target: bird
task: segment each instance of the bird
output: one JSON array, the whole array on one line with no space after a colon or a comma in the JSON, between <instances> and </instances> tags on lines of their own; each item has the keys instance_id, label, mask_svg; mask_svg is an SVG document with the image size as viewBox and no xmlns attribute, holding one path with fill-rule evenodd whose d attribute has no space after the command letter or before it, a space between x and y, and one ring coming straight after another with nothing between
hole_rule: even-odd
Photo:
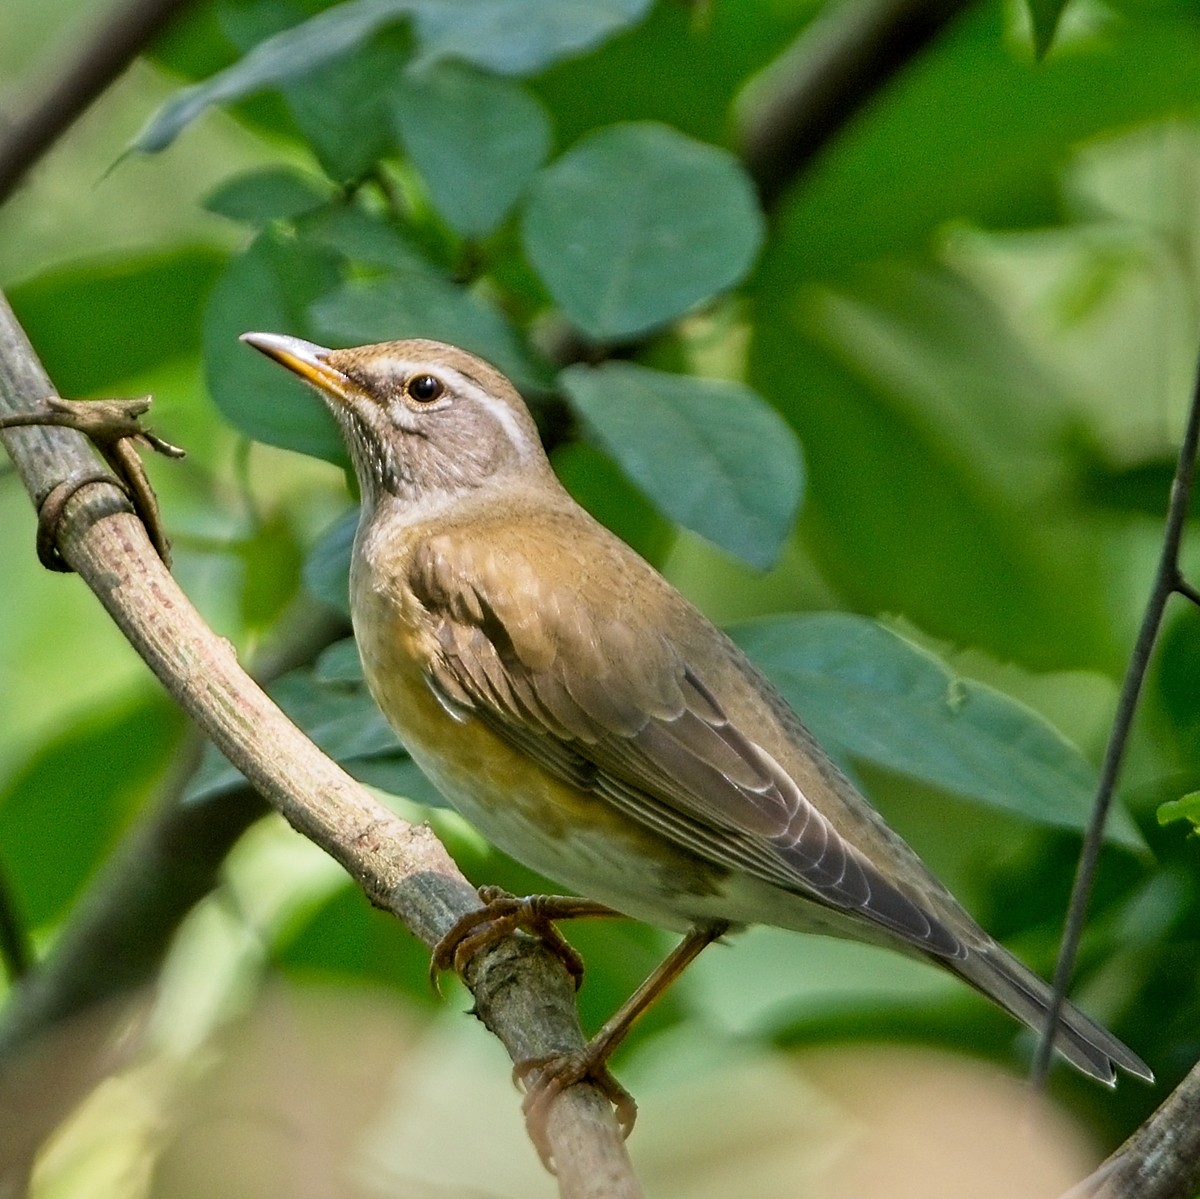
<instances>
[{"instance_id":1,"label":"bird","mask_svg":"<svg viewBox=\"0 0 1200 1199\"><path fill-rule=\"evenodd\" d=\"M349 572L352 621L368 689L414 760L452 806L502 851L578 896L517 899L495 894L436 950L435 963L458 966L497 930L524 924L554 937L550 919L619 913L684 935L673 952L579 1053L520 1064L531 1128L562 1088L586 1079L606 1089L628 1134L637 1106L609 1070L608 1059L636 1019L709 943L751 925L761 924L883 945L942 967L1039 1033L1051 1002L1051 987L981 928L819 745L777 690L737 646L643 558L577 504L554 474L529 410L513 384L496 368L462 348L419 338L333 350L286 334L253 332L241 339L300 377L321 395L345 438L362 501ZM1116 1037L1067 1001L1055 1027L1054 1048L1083 1073L1112 1086L1118 1069L1152 1082L1149 1067Z\"/></svg>"}]
</instances>

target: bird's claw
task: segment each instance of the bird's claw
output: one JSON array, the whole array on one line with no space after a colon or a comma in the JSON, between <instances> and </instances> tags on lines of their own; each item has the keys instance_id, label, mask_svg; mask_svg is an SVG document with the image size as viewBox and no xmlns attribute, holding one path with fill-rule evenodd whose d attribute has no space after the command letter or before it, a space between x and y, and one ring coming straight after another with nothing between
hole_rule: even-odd
<instances>
[{"instance_id":1,"label":"bird's claw","mask_svg":"<svg viewBox=\"0 0 1200 1199\"><path fill-rule=\"evenodd\" d=\"M596 905L570 897L539 895L520 897L512 895L496 887L482 887L479 893L484 906L462 916L434 947L430 964L430 981L435 991L440 991L438 980L439 972L452 970L462 977L473 957L483 949L519 929L534 934L557 956L574 979L576 990L581 986L584 973L583 959L553 924L554 920L572 916L605 914Z\"/></svg>"},{"instance_id":2,"label":"bird's claw","mask_svg":"<svg viewBox=\"0 0 1200 1199\"><path fill-rule=\"evenodd\" d=\"M637 1105L631 1094L616 1079L607 1065L608 1050L594 1041L588 1046L570 1053L533 1058L517 1063L513 1068L513 1080L526 1091L522 1106L529 1135L544 1165L553 1172L552 1156L547 1130L547 1123L552 1103L561 1092L578 1083L588 1083L598 1088L611 1103L623 1136L628 1139L636 1121Z\"/></svg>"}]
</instances>

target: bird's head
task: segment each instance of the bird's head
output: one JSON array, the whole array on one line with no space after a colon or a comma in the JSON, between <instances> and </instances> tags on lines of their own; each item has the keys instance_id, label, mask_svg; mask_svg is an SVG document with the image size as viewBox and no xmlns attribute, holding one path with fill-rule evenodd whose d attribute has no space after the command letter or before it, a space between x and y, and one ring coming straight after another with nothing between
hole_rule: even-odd
<instances>
[{"instance_id":1,"label":"bird's head","mask_svg":"<svg viewBox=\"0 0 1200 1199\"><path fill-rule=\"evenodd\" d=\"M407 505L442 504L491 482L522 474L539 479L551 474L535 425L520 395L506 377L484 361L459 348L431 340L403 340L343 349L330 349L287 335L251 332L240 339L297 374L319 392L337 420L349 449L365 506L373 509L385 495L394 495Z\"/></svg>"}]
</instances>

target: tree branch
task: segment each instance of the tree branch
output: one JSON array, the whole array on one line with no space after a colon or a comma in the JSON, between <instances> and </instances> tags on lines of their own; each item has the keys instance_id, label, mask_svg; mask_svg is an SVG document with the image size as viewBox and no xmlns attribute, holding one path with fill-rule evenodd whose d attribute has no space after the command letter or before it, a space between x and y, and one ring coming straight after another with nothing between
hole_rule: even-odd
<instances>
[{"instance_id":1,"label":"tree branch","mask_svg":"<svg viewBox=\"0 0 1200 1199\"><path fill-rule=\"evenodd\" d=\"M753 107L738 136L743 160L756 183L764 206L770 207L794 178L803 173L817 155L882 88L926 48L973 0L856 0L852 3L830 4L765 76L762 99Z\"/></svg>"},{"instance_id":2,"label":"tree branch","mask_svg":"<svg viewBox=\"0 0 1200 1199\"><path fill-rule=\"evenodd\" d=\"M427 826L412 826L379 802L322 753L281 712L240 667L231 646L210 631L160 561L122 491L107 483L88 483L64 505L57 543L62 557L87 582L119 627L173 696L255 788L291 825L339 861L376 905L394 914L427 945L434 946L462 915L479 907L479 898ZM571 977L552 955L530 938L511 938L477 957L466 974L480 1018L500 1037L514 1060L582 1048ZM546 1129L558 1168L560 1193L571 1198L641 1194L607 1099L590 1084L571 1087L553 1107ZM30 495L39 506L55 485L76 471L95 472L99 461L84 437L69 429L35 427L0 432ZM0 414L42 411L53 389L6 302L0 296Z\"/></svg>"},{"instance_id":3,"label":"tree branch","mask_svg":"<svg viewBox=\"0 0 1200 1199\"><path fill-rule=\"evenodd\" d=\"M1196 1065L1163 1104L1090 1176L1061 1199L1083 1199L1094 1196L1109 1199L1191 1199L1200 1189L1200 1065Z\"/></svg>"},{"instance_id":4,"label":"tree branch","mask_svg":"<svg viewBox=\"0 0 1200 1199\"><path fill-rule=\"evenodd\" d=\"M125 71L132 62L192 0L129 0L112 12L71 63L59 71L41 72L51 80L43 93L30 100L18 118L0 123L0 204L10 195L25 174L101 93Z\"/></svg>"},{"instance_id":5,"label":"tree branch","mask_svg":"<svg viewBox=\"0 0 1200 1199\"><path fill-rule=\"evenodd\" d=\"M1043 1089L1052 1055L1054 1036L1071 979L1103 839L1103 835L1144 679L1169 598L1176 592L1187 593L1181 579L1179 555L1194 477L1197 451L1200 440L1200 372L1198 368L1169 501L1162 548L1149 599L1122 686L1102 765L1092 812L1078 864L1053 981L1053 994L1031 1071L1031 1082L1035 1089Z\"/></svg>"}]
</instances>

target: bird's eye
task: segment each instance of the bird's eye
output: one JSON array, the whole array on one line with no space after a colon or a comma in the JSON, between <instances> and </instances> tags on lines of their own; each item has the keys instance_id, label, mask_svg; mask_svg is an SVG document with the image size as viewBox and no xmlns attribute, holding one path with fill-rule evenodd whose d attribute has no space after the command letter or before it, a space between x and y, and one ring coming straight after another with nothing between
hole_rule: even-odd
<instances>
[{"instance_id":1,"label":"bird's eye","mask_svg":"<svg viewBox=\"0 0 1200 1199\"><path fill-rule=\"evenodd\" d=\"M441 381L433 375L425 374L420 374L409 379L405 387L406 394L413 400L425 404L430 403L443 394L444 387Z\"/></svg>"}]
</instances>

